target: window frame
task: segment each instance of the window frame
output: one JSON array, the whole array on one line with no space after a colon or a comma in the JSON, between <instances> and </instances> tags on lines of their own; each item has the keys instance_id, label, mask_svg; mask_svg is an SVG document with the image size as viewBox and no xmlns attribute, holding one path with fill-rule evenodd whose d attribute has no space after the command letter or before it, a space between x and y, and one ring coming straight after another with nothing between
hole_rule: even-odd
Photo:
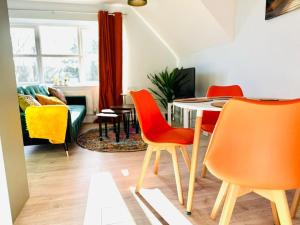
<instances>
[{"instance_id":1,"label":"window frame","mask_svg":"<svg viewBox=\"0 0 300 225\"><path fill-rule=\"evenodd\" d=\"M91 81L85 81L84 76L83 66L84 58L88 54L84 54L82 34L82 30L91 28L91 26L85 25L72 24L54 23L41 23L33 24L35 23L30 24L26 23L27 24L19 23L12 23L9 28L29 28L34 29L35 39L36 54L13 54L13 57L32 57L36 58L37 62L38 72L38 82L19 82L17 79L17 85L26 85L45 84L45 78L43 72L43 57L62 58L78 58L79 66L78 64L79 75L78 80L79 78L79 83L70 84L77 86L84 86L87 84L97 84L99 80ZM42 54L41 37L39 27L41 26L65 27L72 27L77 29L78 54ZM99 71L99 65L97 69Z\"/></svg>"}]
</instances>

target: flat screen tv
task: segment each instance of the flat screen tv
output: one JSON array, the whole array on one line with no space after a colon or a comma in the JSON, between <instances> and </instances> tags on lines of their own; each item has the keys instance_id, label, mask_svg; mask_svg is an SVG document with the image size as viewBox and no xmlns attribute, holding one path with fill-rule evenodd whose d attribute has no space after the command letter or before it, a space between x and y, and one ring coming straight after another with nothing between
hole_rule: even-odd
<instances>
[{"instance_id":1,"label":"flat screen tv","mask_svg":"<svg viewBox=\"0 0 300 225\"><path fill-rule=\"evenodd\" d=\"M177 99L182 98L194 98L195 96L195 69L194 67L192 68L185 68L181 70L179 76L178 74L178 79L181 79L179 87L175 94L175 98Z\"/></svg>"}]
</instances>

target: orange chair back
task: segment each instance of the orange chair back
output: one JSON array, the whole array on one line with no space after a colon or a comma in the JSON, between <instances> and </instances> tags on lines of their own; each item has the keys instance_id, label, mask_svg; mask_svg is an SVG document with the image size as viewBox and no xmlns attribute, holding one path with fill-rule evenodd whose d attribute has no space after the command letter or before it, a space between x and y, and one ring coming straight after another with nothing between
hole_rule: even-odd
<instances>
[{"instance_id":1,"label":"orange chair back","mask_svg":"<svg viewBox=\"0 0 300 225\"><path fill-rule=\"evenodd\" d=\"M217 97L224 96L237 97L241 97L243 96L243 92L240 86L238 85L232 85L230 86L211 86L208 88L206 96L209 97ZM202 122L205 126L205 124L215 125L217 121L219 116L219 112L205 111L203 113ZM211 132L214 130L207 130L205 131Z\"/></svg>"},{"instance_id":2,"label":"orange chair back","mask_svg":"<svg viewBox=\"0 0 300 225\"><path fill-rule=\"evenodd\" d=\"M142 90L138 91L131 91L130 93L132 97L135 107L138 119L140 124L141 130L145 137L149 139L147 136L147 134L155 132L159 132L164 131L170 129L170 127L162 115L159 108L156 103L152 95L146 90Z\"/></svg>"},{"instance_id":3,"label":"orange chair back","mask_svg":"<svg viewBox=\"0 0 300 225\"><path fill-rule=\"evenodd\" d=\"M241 99L231 99L225 106L216 125L208 150L206 158L206 164L209 170L216 176L225 181L243 186L257 188L282 190L300 188L300 99L287 101L264 101Z\"/></svg>"}]
</instances>

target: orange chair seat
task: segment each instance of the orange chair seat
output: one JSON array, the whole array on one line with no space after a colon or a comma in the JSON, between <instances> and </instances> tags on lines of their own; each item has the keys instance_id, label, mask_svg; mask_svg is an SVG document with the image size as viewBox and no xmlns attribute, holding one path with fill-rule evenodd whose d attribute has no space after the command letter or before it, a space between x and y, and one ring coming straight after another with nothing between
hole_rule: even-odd
<instances>
[{"instance_id":1,"label":"orange chair seat","mask_svg":"<svg viewBox=\"0 0 300 225\"><path fill-rule=\"evenodd\" d=\"M209 97L231 96L234 97L241 97L243 96L243 92L240 86L236 85L226 86L216 86L214 85L209 87L206 96ZM202 123L202 127L201 125L202 130L211 134L213 133L216 124L219 117L220 112L206 111L203 112Z\"/></svg>"},{"instance_id":2,"label":"orange chair seat","mask_svg":"<svg viewBox=\"0 0 300 225\"><path fill-rule=\"evenodd\" d=\"M194 130L193 129L181 128L171 128L164 131L149 132L145 134L144 134L147 139L152 142L159 143L172 143L177 144L188 145L193 144L194 132Z\"/></svg>"},{"instance_id":3,"label":"orange chair seat","mask_svg":"<svg viewBox=\"0 0 300 225\"><path fill-rule=\"evenodd\" d=\"M215 124L202 124L201 127L202 130L209 133L213 133L215 126Z\"/></svg>"}]
</instances>

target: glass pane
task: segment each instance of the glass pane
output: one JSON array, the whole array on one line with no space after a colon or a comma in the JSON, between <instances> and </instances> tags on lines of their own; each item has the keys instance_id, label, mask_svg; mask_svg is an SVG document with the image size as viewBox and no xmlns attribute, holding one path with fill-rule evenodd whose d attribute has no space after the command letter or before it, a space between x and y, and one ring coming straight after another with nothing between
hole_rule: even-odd
<instances>
[{"instance_id":1,"label":"glass pane","mask_svg":"<svg viewBox=\"0 0 300 225\"><path fill-rule=\"evenodd\" d=\"M98 61L96 56L88 56L90 57L85 57L83 60L83 72L84 70L83 77L84 75L83 79L86 81L97 81L98 79Z\"/></svg>"},{"instance_id":2,"label":"glass pane","mask_svg":"<svg viewBox=\"0 0 300 225\"><path fill-rule=\"evenodd\" d=\"M16 76L18 84L19 83L25 83L30 82L30 83L39 81L38 76L38 72L37 59L34 57L14 57L15 69Z\"/></svg>"},{"instance_id":3,"label":"glass pane","mask_svg":"<svg viewBox=\"0 0 300 225\"><path fill-rule=\"evenodd\" d=\"M97 29L92 29L94 30L88 29L83 29L82 32L82 39L83 53L86 54L98 54L98 34Z\"/></svg>"},{"instance_id":4,"label":"glass pane","mask_svg":"<svg viewBox=\"0 0 300 225\"><path fill-rule=\"evenodd\" d=\"M78 35L77 28L75 27L65 27L45 26L41 26L39 27L40 31L41 45L42 50L42 54L68 55L75 55L79 53L78 42Z\"/></svg>"},{"instance_id":5,"label":"glass pane","mask_svg":"<svg viewBox=\"0 0 300 225\"><path fill-rule=\"evenodd\" d=\"M75 83L79 82L79 59L76 57L43 57L42 59L43 67L43 71L45 82L47 83L64 84L64 83L66 79L68 83Z\"/></svg>"},{"instance_id":6,"label":"glass pane","mask_svg":"<svg viewBox=\"0 0 300 225\"><path fill-rule=\"evenodd\" d=\"M36 54L35 35L35 33L34 28L15 28L15 27L10 29L11 35L12 44L13 48L13 54L32 54L30 55Z\"/></svg>"}]
</instances>

